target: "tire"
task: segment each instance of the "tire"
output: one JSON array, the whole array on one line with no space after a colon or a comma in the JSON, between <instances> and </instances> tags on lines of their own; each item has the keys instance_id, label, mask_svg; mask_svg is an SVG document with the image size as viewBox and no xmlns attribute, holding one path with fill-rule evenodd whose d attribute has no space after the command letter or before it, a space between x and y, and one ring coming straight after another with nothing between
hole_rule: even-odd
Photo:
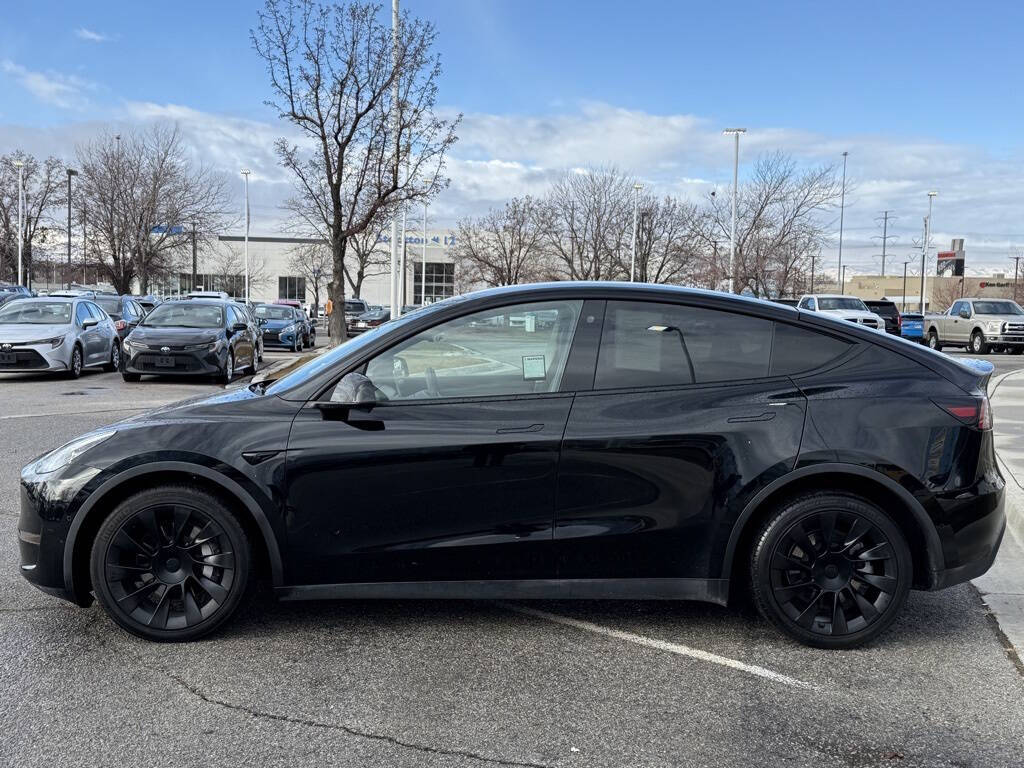
<instances>
[{"instance_id":1,"label":"tire","mask_svg":"<svg viewBox=\"0 0 1024 768\"><path fill-rule=\"evenodd\" d=\"M84 361L81 347L76 343L73 348L71 357L70 366L66 374L68 378L77 379L81 376L84 366Z\"/></svg>"},{"instance_id":2,"label":"tire","mask_svg":"<svg viewBox=\"0 0 1024 768\"><path fill-rule=\"evenodd\" d=\"M853 494L821 492L801 496L787 502L763 525L755 540L750 565L753 598L761 614L784 633L808 646L835 649L853 648L873 640L890 626L905 602L912 580L912 558L906 540L898 526L875 505Z\"/></svg>"},{"instance_id":3,"label":"tire","mask_svg":"<svg viewBox=\"0 0 1024 768\"><path fill-rule=\"evenodd\" d=\"M311 349L315 348L316 344L316 337L315 333L314 333L310 335L308 345L310 349Z\"/></svg>"},{"instance_id":4,"label":"tire","mask_svg":"<svg viewBox=\"0 0 1024 768\"><path fill-rule=\"evenodd\" d=\"M114 341L112 345L110 361L104 365L104 370L107 372L115 372L119 370L121 366L121 353L119 341Z\"/></svg>"},{"instance_id":5,"label":"tire","mask_svg":"<svg viewBox=\"0 0 1024 768\"><path fill-rule=\"evenodd\" d=\"M219 382L226 385L230 383L234 377L234 351L229 349L224 368L220 373L218 377Z\"/></svg>"},{"instance_id":6,"label":"tire","mask_svg":"<svg viewBox=\"0 0 1024 768\"><path fill-rule=\"evenodd\" d=\"M220 499L198 488L181 485L166 485L139 492L121 502L101 523L90 554L90 572L96 597L108 615L125 630L145 639L166 642L191 641L214 631L232 616L249 592L252 545L241 523Z\"/></svg>"},{"instance_id":7,"label":"tire","mask_svg":"<svg viewBox=\"0 0 1024 768\"><path fill-rule=\"evenodd\" d=\"M264 363L264 346L261 340L258 346L257 363Z\"/></svg>"},{"instance_id":8,"label":"tire","mask_svg":"<svg viewBox=\"0 0 1024 768\"><path fill-rule=\"evenodd\" d=\"M935 328L929 330L926 344L932 349L936 351L942 351L942 346Z\"/></svg>"},{"instance_id":9,"label":"tire","mask_svg":"<svg viewBox=\"0 0 1024 768\"><path fill-rule=\"evenodd\" d=\"M301 343L297 334L292 345L292 351L296 353L302 351Z\"/></svg>"},{"instance_id":10,"label":"tire","mask_svg":"<svg viewBox=\"0 0 1024 768\"><path fill-rule=\"evenodd\" d=\"M989 354L989 346L982 332L976 330L972 334L970 340L969 351L975 354Z\"/></svg>"},{"instance_id":11,"label":"tire","mask_svg":"<svg viewBox=\"0 0 1024 768\"><path fill-rule=\"evenodd\" d=\"M141 381L141 374L136 373L122 372L122 377L125 382L133 383Z\"/></svg>"},{"instance_id":12,"label":"tire","mask_svg":"<svg viewBox=\"0 0 1024 768\"><path fill-rule=\"evenodd\" d=\"M1008 347L1009 354L1015 355L1019 355L1024 353L1024 347L1020 346L1015 346L1011 347Z\"/></svg>"}]
</instances>

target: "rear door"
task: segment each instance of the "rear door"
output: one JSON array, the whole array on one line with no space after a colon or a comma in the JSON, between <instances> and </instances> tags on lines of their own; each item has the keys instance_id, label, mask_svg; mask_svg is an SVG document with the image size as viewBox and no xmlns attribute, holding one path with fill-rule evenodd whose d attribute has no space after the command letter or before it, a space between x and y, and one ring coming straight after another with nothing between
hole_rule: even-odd
<instances>
[{"instance_id":1,"label":"rear door","mask_svg":"<svg viewBox=\"0 0 1024 768\"><path fill-rule=\"evenodd\" d=\"M669 303L608 301L593 391L577 393L567 424L559 473L555 536L559 578L716 578L725 538L738 511L759 487L793 468L798 455L806 402L780 367L774 371L771 360L775 322L751 315Z\"/></svg>"}]
</instances>

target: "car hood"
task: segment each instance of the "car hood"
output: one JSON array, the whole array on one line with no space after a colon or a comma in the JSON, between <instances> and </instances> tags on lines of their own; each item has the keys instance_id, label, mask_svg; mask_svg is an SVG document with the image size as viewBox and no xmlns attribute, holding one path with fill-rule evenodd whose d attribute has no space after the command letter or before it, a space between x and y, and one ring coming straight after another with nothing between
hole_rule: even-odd
<instances>
[{"instance_id":1,"label":"car hood","mask_svg":"<svg viewBox=\"0 0 1024 768\"><path fill-rule=\"evenodd\" d=\"M219 329L161 328L139 326L129 336L130 341L152 345L182 346L180 345L211 343L217 340L223 334Z\"/></svg>"},{"instance_id":2,"label":"car hood","mask_svg":"<svg viewBox=\"0 0 1024 768\"><path fill-rule=\"evenodd\" d=\"M206 394L197 396L169 404L126 419L118 423L127 424L134 424L157 421L170 421L198 416L208 408L230 403L237 403L264 397L261 393L253 391L247 387L243 386L210 395Z\"/></svg>"},{"instance_id":3,"label":"car hood","mask_svg":"<svg viewBox=\"0 0 1024 768\"><path fill-rule=\"evenodd\" d=\"M976 319L977 321L986 323L997 322L1008 322L1024 324L1024 315L999 315L977 314L971 319Z\"/></svg>"},{"instance_id":4,"label":"car hood","mask_svg":"<svg viewBox=\"0 0 1024 768\"><path fill-rule=\"evenodd\" d=\"M68 324L0 324L0 343L7 342L22 342L41 340L68 333L72 327Z\"/></svg>"}]
</instances>

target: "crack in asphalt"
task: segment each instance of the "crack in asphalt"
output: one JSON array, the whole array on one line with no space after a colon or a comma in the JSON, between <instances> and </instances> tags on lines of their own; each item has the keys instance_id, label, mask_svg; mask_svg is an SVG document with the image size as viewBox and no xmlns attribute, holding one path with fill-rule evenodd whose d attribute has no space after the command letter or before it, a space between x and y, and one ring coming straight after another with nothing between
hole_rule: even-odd
<instances>
[{"instance_id":1,"label":"crack in asphalt","mask_svg":"<svg viewBox=\"0 0 1024 768\"><path fill-rule=\"evenodd\" d=\"M392 736L365 731L341 724L323 722L258 710L244 705L231 703L211 696L174 674L165 670L159 670L166 676L191 694L210 704L248 714L253 717L273 720L297 725L341 731L355 737L378 741L400 747L436 755L468 758L491 764L519 768L550 768L550 766L538 763L517 761L491 757L467 750L446 749L402 740Z\"/></svg>"}]
</instances>

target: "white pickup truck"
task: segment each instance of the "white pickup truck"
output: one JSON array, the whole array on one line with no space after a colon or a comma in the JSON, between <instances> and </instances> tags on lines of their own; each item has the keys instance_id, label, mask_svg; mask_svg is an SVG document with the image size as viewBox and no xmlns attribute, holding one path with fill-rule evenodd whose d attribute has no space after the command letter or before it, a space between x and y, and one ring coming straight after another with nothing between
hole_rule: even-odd
<instances>
[{"instance_id":1,"label":"white pickup truck","mask_svg":"<svg viewBox=\"0 0 1024 768\"><path fill-rule=\"evenodd\" d=\"M925 338L930 348L940 350L945 346L962 346L975 354L1003 351L1015 354L1024 353L1024 310L1014 301L1003 299L965 298L954 301L947 311L941 314L926 314L924 320Z\"/></svg>"}]
</instances>

